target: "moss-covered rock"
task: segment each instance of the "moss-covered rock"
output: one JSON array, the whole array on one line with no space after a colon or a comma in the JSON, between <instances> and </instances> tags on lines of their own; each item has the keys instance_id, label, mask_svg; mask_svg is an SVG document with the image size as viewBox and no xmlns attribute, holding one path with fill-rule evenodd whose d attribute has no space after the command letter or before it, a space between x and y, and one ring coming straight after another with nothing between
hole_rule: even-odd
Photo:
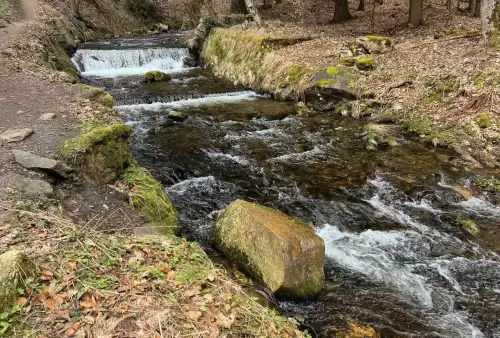
<instances>
[{"instance_id":1,"label":"moss-covered rock","mask_svg":"<svg viewBox=\"0 0 500 338\"><path fill-rule=\"evenodd\" d=\"M305 91L307 102L310 103L313 108L320 111L334 109L336 102L337 102L343 99L350 100L357 99L358 93L356 86L356 75L351 72L351 70L342 66L333 66L325 69L315 75Z\"/></svg>"},{"instance_id":2,"label":"moss-covered rock","mask_svg":"<svg viewBox=\"0 0 500 338\"><path fill-rule=\"evenodd\" d=\"M81 91L83 96L86 98L99 103L105 106L110 108L113 107L114 103L114 99L113 98L109 93L102 89L87 85L83 84L79 84L78 87L79 87Z\"/></svg>"},{"instance_id":3,"label":"moss-covered rock","mask_svg":"<svg viewBox=\"0 0 500 338\"><path fill-rule=\"evenodd\" d=\"M366 51L371 54L382 54L393 50L393 45L392 41L389 37L372 35L360 37L356 39L357 43L363 46Z\"/></svg>"},{"instance_id":4,"label":"moss-covered rock","mask_svg":"<svg viewBox=\"0 0 500 338\"><path fill-rule=\"evenodd\" d=\"M149 72L145 73L144 78L146 82L163 82L168 81L172 78L165 73L160 71L147 71Z\"/></svg>"},{"instance_id":5,"label":"moss-covered rock","mask_svg":"<svg viewBox=\"0 0 500 338\"><path fill-rule=\"evenodd\" d=\"M339 63L346 66L350 67L355 65L356 63L356 59L354 57L346 56L347 57L342 57L339 59Z\"/></svg>"},{"instance_id":6,"label":"moss-covered rock","mask_svg":"<svg viewBox=\"0 0 500 338\"><path fill-rule=\"evenodd\" d=\"M475 121L481 129L482 128L487 128L491 126L492 124L489 117L486 113L481 113L476 116Z\"/></svg>"},{"instance_id":7,"label":"moss-covered rock","mask_svg":"<svg viewBox=\"0 0 500 338\"><path fill-rule=\"evenodd\" d=\"M37 272L37 267L24 253L18 250L10 250L0 255L0 312L10 311L18 295L18 288L24 288L26 282L30 279L35 279Z\"/></svg>"},{"instance_id":8,"label":"moss-covered rock","mask_svg":"<svg viewBox=\"0 0 500 338\"><path fill-rule=\"evenodd\" d=\"M125 169L129 164L132 158L129 137L132 131L131 127L123 124L114 124L114 125L103 127L96 127L89 131L81 135L63 142L60 148L60 152L64 159L69 162L89 181L93 183L100 184L107 183L121 176Z\"/></svg>"},{"instance_id":9,"label":"moss-covered rock","mask_svg":"<svg viewBox=\"0 0 500 338\"><path fill-rule=\"evenodd\" d=\"M376 63L374 58L370 55L365 55L358 57L355 62L357 68L361 70L372 70L376 68Z\"/></svg>"},{"instance_id":10,"label":"moss-covered rock","mask_svg":"<svg viewBox=\"0 0 500 338\"><path fill-rule=\"evenodd\" d=\"M457 220L458 224L462 227L463 230L474 236L478 235L480 230L479 229L475 220L468 218L463 217L459 217Z\"/></svg>"},{"instance_id":11,"label":"moss-covered rock","mask_svg":"<svg viewBox=\"0 0 500 338\"><path fill-rule=\"evenodd\" d=\"M123 178L124 182L133 190L132 203L136 207L147 217L149 221L155 224L157 230L164 234L177 234L180 229L178 214L170 199L164 190L163 186L153 178L149 171L144 168L139 166L134 160L124 173Z\"/></svg>"},{"instance_id":12,"label":"moss-covered rock","mask_svg":"<svg viewBox=\"0 0 500 338\"><path fill-rule=\"evenodd\" d=\"M214 231L214 238L217 246L232 259L236 261L252 276L265 284L272 291L278 294L302 298L316 295L322 290L324 283L324 267L325 249L323 240L317 235L311 227L297 219L288 216L276 210L241 200L236 200L218 218Z\"/></svg>"}]
</instances>

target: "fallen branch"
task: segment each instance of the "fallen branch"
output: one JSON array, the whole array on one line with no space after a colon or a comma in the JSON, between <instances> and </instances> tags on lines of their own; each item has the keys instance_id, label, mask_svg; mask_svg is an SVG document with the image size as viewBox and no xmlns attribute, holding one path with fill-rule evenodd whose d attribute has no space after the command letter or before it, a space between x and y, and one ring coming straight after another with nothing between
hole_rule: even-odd
<instances>
[{"instance_id":1,"label":"fallen branch","mask_svg":"<svg viewBox=\"0 0 500 338\"><path fill-rule=\"evenodd\" d=\"M416 48L425 45L440 42L446 42L454 40L463 39L465 39L477 37L481 37L482 36L480 33L476 33L474 34L470 34L459 36L452 37L444 40L440 40L436 41L437 40L425 42L424 43L413 46L412 48Z\"/></svg>"}]
</instances>

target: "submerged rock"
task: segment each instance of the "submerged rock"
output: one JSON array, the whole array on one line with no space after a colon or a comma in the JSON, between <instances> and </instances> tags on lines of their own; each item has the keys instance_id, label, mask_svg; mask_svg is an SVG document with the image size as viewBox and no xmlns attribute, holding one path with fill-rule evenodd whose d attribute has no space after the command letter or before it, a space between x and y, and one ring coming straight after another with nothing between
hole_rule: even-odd
<instances>
[{"instance_id":1,"label":"submerged rock","mask_svg":"<svg viewBox=\"0 0 500 338\"><path fill-rule=\"evenodd\" d=\"M22 252L18 250L10 250L0 255L0 312L10 311L18 295L18 289L23 287L28 279L32 279L36 277L37 269L36 265Z\"/></svg>"},{"instance_id":2,"label":"submerged rock","mask_svg":"<svg viewBox=\"0 0 500 338\"><path fill-rule=\"evenodd\" d=\"M0 141L3 141L9 143L18 142L22 141L32 134L34 130L30 128L23 128L21 129L10 129L0 134Z\"/></svg>"},{"instance_id":3,"label":"submerged rock","mask_svg":"<svg viewBox=\"0 0 500 338\"><path fill-rule=\"evenodd\" d=\"M172 110L167 114L168 119L179 122L185 121L188 117L188 115L184 112L183 112Z\"/></svg>"},{"instance_id":4,"label":"submerged rock","mask_svg":"<svg viewBox=\"0 0 500 338\"><path fill-rule=\"evenodd\" d=\"M168 81L172 78L165 73L160 71L148 71L145 75L144 77L146 82L159 82Z\"/></svg>"},{"instance_id":5,"label":"submerged rock","mask_svg":"<svg viewBox=\"0 0 500 338\"><path fill-rule=\"evenodd\" d=\"M32 153L20 150L13 150L12 153L16 161L24 167L28 169L38 169L52 173L56 174L63 177L67 177L71 171L71 169L59 161L44 157L39 156Z\"/></svg>"},{"instance_id":6,"label":"submerged rock","mask_svg":"<svg viewBox=\"0 0 500 338\"><path fill-rule=\"evenodd\" d=\"M214 231L214 238L217 246L232 259L236 260L250 275L262 282L273 292L282 295L302 298L314 296L322 290L324 283L324 270L325 249L323 240L319 237L311 227L299 220L286 215L277 210L241 200L236 200L218 218Z\"/></svg>"},{"instance_id":7,"label":"submerged rock","mask_svg":"<svg viewBox=\"0 0 500 338\"><path fill-rule=\"evenodd\" d=\"M188 56L183 58L183 64L188 67L195 67L197 66L197 62L195 58L192 56Z\"/></svg>"},{"instance_id":8,"label":"submerged rock","mask_svg":"<svg viewBox=\"0 0 500 338\"><path fill-rule=\"evenodd\" d=\"M382 54L393 50L393 46L391 38L382 36L377 36L373 35L371 36L365 36L357 38L356 42L362 46L368 53L373 54Z\"/></svg>"}]
</instances>

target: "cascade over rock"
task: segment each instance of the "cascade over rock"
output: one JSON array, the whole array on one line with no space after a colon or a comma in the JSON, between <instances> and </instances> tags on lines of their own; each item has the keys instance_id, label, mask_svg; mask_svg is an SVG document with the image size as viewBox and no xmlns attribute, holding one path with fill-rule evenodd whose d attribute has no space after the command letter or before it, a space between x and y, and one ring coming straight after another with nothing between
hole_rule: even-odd
<instances>
[{"instance_id":1,"label":"cascade over rock","mask_svg":"<svg viewBox=\"0 0 500 338\"><path fill-rule=\"evenodd\" d=\"M281 295L297 297L308 297L316 295L322 290L324 282L324 266L325 248L323 240L317 235L311 227L299 220L286 215L277 210L241 200L236 200L218 218L214 231L214 236L217 246L232 259L236 260L250 275L262 282L272 291Z\"/></svg>"}]
</instances>

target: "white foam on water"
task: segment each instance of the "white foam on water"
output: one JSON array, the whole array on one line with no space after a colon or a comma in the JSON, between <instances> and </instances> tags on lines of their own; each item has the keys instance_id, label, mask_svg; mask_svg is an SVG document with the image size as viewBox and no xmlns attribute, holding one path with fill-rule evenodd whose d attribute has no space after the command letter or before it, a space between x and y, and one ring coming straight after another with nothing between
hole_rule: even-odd
<instances>
[{"instance_id":1,"label":"white foam on water","mask_svg":"<svg viewBox=\"0 0 500 338\"><path fill-rule=\"evenodd\" d=\"M470 212L483 216L493 217L500 220L500 207L488 202L475 197L473 197L467 200L455 204L465 209Z\"/></svg>"},{"instance_id":2,"label":"white foam on water","mask_svg":"<svg viewBox=\"0 0 500 338\"><path fill-rule=\"evenodd\" d=\"M212 159L224 160L225 159L239 164L245 166L249 165L249 161L244 158L240 156L228 154L226 153L215 152L208 150L204 150L205 154Z\"/></svg>"},{"instance_id":3,"label":"white foam on water","mask_svg":"<svg viewBox=\"0 0 500 338\"><path fill-rule=\"evenodd\" d=\"M409 248L408 242L418 241L421 235L412 231L397 231L385 232L368 230L358 234L339 231L337 226L326 225L317 233L325 242L326 256L345 269L356 272L365 276L371 280L395 287L403 294L418 302L423 307L431 308L433 304L431 295L432 289L426 284L426 278L412 272L412 266L398 263L395 254L403 254L410 258L415 255Z\"/></svg>"},{"instance_id":4,"label":"white foam on water","mask_svg":"<svg viewBox=\"0 0 500 338\"><path fill-rule=\"evenodd\" d=\"M276 161L281 162L292 160L297 160L301 161L313 158L316 156L324 154L323 149L322 151L319 147L315 147L312 149L304 152L287 154L272 158L271 158L266 161L270 161L272 162Z\"/></svg>"},{"instance_id":5,"label":"white foam on water","mask_svg":"<svg viewBox=\"0 0 500 338\"><path fill-rule=\"evenodd\" d=\"M216 181L214 176L207 176L203 177L198 177L183 181L173 185L167 188L166 191L169 193L174 193L178 195L182 195L195 189L196 190L203 187L204 189L212 187L216 185Z\"/></svg>"},{"instance_id":6,"label":"white foam on water","mask_svg":"<svg viewBox=\"0 0 500 338\"><path fill-rule=\"evenodd\" d=\"M185 71L183 59L189 55L188 48L148 48L146 49L101 50L83 49L78 49L71 60L83 76L94 76L112 78L122 76L139 75L144 74L149 71L156 70L167 72Z\"/></svg>"},{"instance_id":7,"label":"white foam on water","mask_svg":"<svg viewBox=\"0 0 500 338\"><path fill-rule=\"evenodd\" d=\"M254 100L262 96L252 91L244 91L240 92L207 95L200 98L188 99L170 102L166 103L158 102L147 104L124 105L115 107L120 110L140 110L142 109L152 111L159 111L168 108L179 108L193 106L213 105L218 104L248 100Z\"/></svg>"}]
</instances>

